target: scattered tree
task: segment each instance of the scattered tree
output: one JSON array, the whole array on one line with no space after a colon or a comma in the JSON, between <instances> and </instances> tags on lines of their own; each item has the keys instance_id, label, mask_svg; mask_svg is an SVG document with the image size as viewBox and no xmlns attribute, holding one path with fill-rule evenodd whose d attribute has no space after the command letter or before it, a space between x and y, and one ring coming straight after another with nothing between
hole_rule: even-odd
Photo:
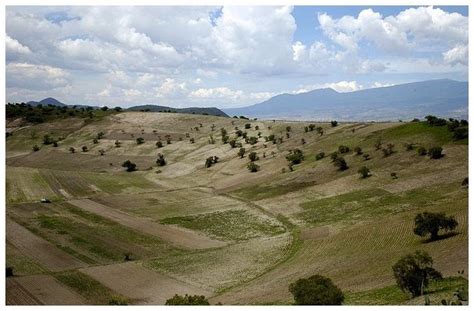
<instances>
[{"instance_id":1,"label":"scattered tree","mask_svg":"<svg viewBox=\"0 0 474 311\"><path fill-rule=\"evenodd\" d=\"M144 142L144 138L140 137L139 136L136 140L137 145L143 144Z\"/></svg>"},{"instance_id":2,"label":"scattered tree","mask_svg":"<svg viewBox=\"0 0 474 311\"><path fill-rule=\"evenodd\" d=\"M341 154L346 153L350 151L350 148L347 146L342 145L338 147L338 149Z\"/></svg>"},{"instance_id":3,"label":"scattered tree","mask_svg":"<svg viewBox=\"0 0 474 311\"><path fill-rule=\"evenodd\" d=\"M159 166L164 166L166 165L166 161L163 154L159 153L158 155L158 159L156 160L156 164Z\"/></svg>"},{"instance_id":4,"label":"scattered tree","mask_svg":"<svg viewBox=\"0 0 474 311\"><path fill-rule=\"evenodd\" d=\"M362 155L363 153L361 147L358 146L354 148L354 151L356 155Z\"/></svg>"},{"instance_id":5,"label":"scattered tree","mask_svg":"<svg viewBox=\"0 0 474 311\"><path fill-rule=\"evenodd\" d=\"M157 148L162 148L163 147L163 143L161 141L157 141L155 145L156 145Z\"/></svg>"},{"instance_id":6,"label":"scattered tree","mask_svg":"<svg viewBox=\"0 0 474 311\"><path fill-rule=\"evenodd\" d=\"M421 146L419 147L418 147L417 151L418 155L423 156L427 154L427 151L425 147Z\"/></svg>"},{"instance_id":7,"label":"scattered tree","mask_svg":"<svg viewBox=\"0 0 474 311\"><path fill-rule=\"evenodd\" d=\"M259 166L253 162L250 162L247 166L248 170L251 172L257 172L259 170Z\"/></svg>"},{"instance_id":8,"label":"scattered tree","mask_svg":"<svg viewBox=\"0 0 474 311\"><path fill-rule=\"evenodd\" d=\"M337 157L334 161L334 166L339 167L337 168L341 171L347 170L348 168L348 166L344 158L342 157Z\"/></svg>"},{"instance_id":9,"label":"scattered tree","mask_svg":"<svg viewBox=\"0 0 474 311\"><path fill-rule=\"evenodd\" d=\"M32 148L33 151L36 152L40 150L41 149L37 146L39 145L34 145Z\"/></svg>"},{"instance_id":10,"label":"scattered tree","mask_svg":"<svg viewBox=\"0 0 474 311\"><path fill-rule=\"evenodd\" d=\"M75 153L75 148L74 147L70 147L69 149L70 153Z\"/></svg>"},{"instance_id":11,"label":"scattered tree","mask_svg":"<svg viewBox=\"0 0 474 311\"><path fill-rule=\"evenodd\" d=\"M292 149L294 150L290 150L290 152L286 157L287 160L293 164L297 164L301 163L304 159L304 155L302 151L299 149Z\"/></svg>"},{"instance_id":12,"label":"scattered tree","mask_svg":"<svg viewBox=\"0 0 474 311\"><path fill-rule=\"evenodd\" d=\"M185 296L180 296L182 295L175 294L172 298L168 299L165 303L165 305L210 305L209 301L207 300L205 296L199 295L191 295L185 294Z\"/></svg>"},{"instance_id":13,"label":"scattered tree","mask_svg":"<svg viewBox=\"0 0 474 311\"><path fill-rule=\"evenodd\" d=\"M370 176L370 170L365 166L361 167L358 171L358 172L361 176L362 179L366 178Z\"/></svg>"},{"instance_id":14,"label":"scattered tree","mask_svg":"<svg viewBox=\"0 0 474 311\"><path fill-rule=\"evenodd\" d=\"M131 162L132 161L129 160L125 161L122 165L122 167L125 167L127 172L132 172L136 170L136 164Z\"/></svg>"},{"instance_id":15,"label":"scattered tree","mask_svg":"<svg viewBox=\"0 0 474 311\"><path fill-rule=\"evenodd\" d=\"M428 150L428 156L432 159L440 159L443 155L442 153L443 149L442 147L433 147Z\"/></svg>"},{"instance_id":16,"label":"scattered tree","mask_svg":"<svg viewBox=\"0 0 474 311\"><path fill-rule=\"evenodd\" d=\"M259 159L259 157L258 157L256 152L250 152L248 156L250 160L251 161L253 162Z\"/></svg>"},{"instance_id":17,"label":"scattered tree","mask_svg":"<svg viewBox=\"0 0 474 311\"><path fill-rule=\"evenodd\" d=\"M316 127L315 124L309 124L308 129L309 127L309 131L314 131L315 127Z\"/></svg>"},{"instance_id":18,"label":"scattered tree","mask_svg":"<svg viewBox=\"0 0 474 311\"><path fill-rule=\"evenodd\" d=\"M81 150L82 148L82 152L88 152L88 147L86 146L82 146Z\"/></svg>"},{"instance_id":19,"label":"scattered tree","mask_svg":"<svg viewBox=\"0 0 474 311\"><path fill-rule=\"evenodd\" d=\"M121 147L121 142L118 140L116 140L115 143L114 142L116 148L117 148Z\"/></svg>"},{"instance_id":20,"label":"scattered tree","mask_svg":"<svg viewBox=\"0 0 474 311\"><path fill-rule=\"evenodd\" d=\"M421 214L417 214L415 218L415 224L414 233L422 237L430 233L430 240L434 241L438 239L440 230L451 231L457 227L458 223L452 216L448 217L443 213L438 213L424 212Z\"/></svg>"},{"instance_id":21,"label":"scattered tree","mask_svg":"<svg viewBox=\"0 0 474 311\"><path fill-rule=\"evenodd\" d=\"M335 121L331 121L331 125L332 127L336 127L338 124L338 122L334 120Z\"/></svg>"},{"instance_id":22,"label":"scattered tree","mask_svg":"<svg viewBox=\"0 0 474 311\"><path fill-rule=\"evenodd\" d=\"M392 267L397 284L403 291L411 293L413 297L423 295L424 290L429 284L429 280L440 279L442 278L442 274L432 267L433 263L433 259L424 251L416 251L414 254L410 254L403 257Z\"/></svg>"},{"instance_id":23,"label":"scattered tree","mask_svg":"<svg viewBox=\"0 0 474 311\"><path fill-rule=\"evenodd\" d=\"M240 148L238 154L240 157L241 158L243 158L245 153L245 148Z\"/></svg>"},{"instance_id":24,"label":"scattered tree","mask_svg":"<svg viewBox=\"0 0 474 311\"><path fill-rule=\"evenodd\" d=\"M325 157L325 153L324 152L320 152L317 154L316 155L315 159L318 160L320 160L324 158Z\"/></svg>"},{"instance_id":25,"label":"scattered tree","mask_svg":"<svg viewBox=\"0 0 474 311\"><path fill-rule=\"evenodd\" d=\"M344 296L342 292L330 279L320 275L313 275L312 277L300 279L295 282L290 284L289 291L293 294L296 305L341 305L344 300Z\"/></svg>"}]
</instances>

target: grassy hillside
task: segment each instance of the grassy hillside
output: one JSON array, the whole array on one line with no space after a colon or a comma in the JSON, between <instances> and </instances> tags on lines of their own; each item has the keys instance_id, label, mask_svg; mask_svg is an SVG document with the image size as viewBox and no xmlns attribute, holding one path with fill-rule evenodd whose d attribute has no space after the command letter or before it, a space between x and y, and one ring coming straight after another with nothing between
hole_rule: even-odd
<instances>
[{"instance_id":1,"label":"grassy hillside","mask_svg":"<svg viewBox=\"0 0 474 311\"><path fill-rule=\"evenodd\" d=\"M445 276L444 280L433 283L429 289L431 303L437 304L461 287L467 286L468 266L468 189L460 184L468 174L468 138L455 139L450 125L431 125L426 122L392 123L342 123L334 127L327 123L314 123L314 131L307 128L311 123L236 119L201 115L131 112L112 112L99 118L75 117L53 120L34 125L10 124L12 134L6 138L6 182L7 220L12 224L7 231L7 265L14 267L15 281L30 293L35 291L25 285L28 276L47 275L89 304L128 303L164 303L167 298L144 282L131 283L130 275L144 275L159 278L160 285L181 294L206 293L212 303L235 304L291 304L293 300L287 286L299 278L320 274L330 277L346 294L345 304L425 304L424 299L412 299L397 288L391 267L401 256L423 249L433 257L435 268ZM459 224L453 234L432 242L413 233L414 217L423 211L442 212L454 216ZM418 148L443 147L442 158L435 159L419 154ZM296 148L302 151L304 159L290 168L286 157ZM251 173L247 168L250 152L257 152L259 171ZM330 156L334 151L347 162L347 170L338 170ZM16 285L6 292L13 299L22 300ZM127 160L136 164L136 170L128 173L122 165ZM358 171L363 165L371 171L369 177L362 179ZM222 141L223 134L236 142L234 147ZM58 144L44 144L44 135L52 137ZM164 156L166 166L157 165L158 153ZM206 159L215 157L217 162L206 168ZM238 154L240 143L246 151L242 158ZM41 198L51 199L51 204L38 203ZM322 152L326 155L317 160L315 155ZM27 229L19 234L17 225ZM240 133L246 132L247 140Z\"/></svg>"}]
</instances>

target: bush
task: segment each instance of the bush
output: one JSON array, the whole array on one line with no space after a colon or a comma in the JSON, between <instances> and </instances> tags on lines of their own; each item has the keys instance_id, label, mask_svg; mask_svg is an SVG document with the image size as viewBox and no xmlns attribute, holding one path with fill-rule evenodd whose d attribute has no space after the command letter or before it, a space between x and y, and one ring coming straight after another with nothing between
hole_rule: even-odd
<instances>
[{"instance_id":1,"label":"bush","mask_svg":"<svg viewBox=\"0 0 474 311\"><path fill-rule=\"evenodd\" d=\"M344 300L344 296L341 290L328 278L318 275L314 275L305 279L300 279L289 285L289 291L293 294L296 305L341 305Z\"/></svg>"},{"instance_id":2,"label":"bush","mask_svg":"<svg viewBox=\"0 0 474 311\"><path fill-rule=\"evenodd\" d=\"M250 162L247 166L248 170L251 172L257 172L259 170L259 166L253 162Z\"/></svg>"},{"instance_id":3,"label":"bush","mask_svg":"<svg viewBox=\"0 0 474 311\"><path fill-rule=\"evenodd\" d=\"M230 144L231 148L235 148L236 146L236 141L237 140L233 139L229 141L229 146Z\"/></svg>"},{"instance_id":4,"label":"bush","mask_svg":"<svg viewBox=\"0 0 474 311\"><path fill-rule=\"evenodd\" d=\"M358 172L361 176L361 178L366 178L370 176L370 170L365 166L361 167L358 171Z\"/></svg>"},{"instance_id":5,"label":"bush","mask_svg":"<svg viewBox=\"0 0 474 311\"><path fill-rule=\"evenodd\" d=\"M464 180L463 180L461 185L464 186L468 187L468 177L465 177Z\"/></svg>"},{"instance_id":6,"label":"bush","mask_svg":"<svg viewBox=\"0 0 474 311\"><path fill-rule=\"evenodd\" d=\"M137 145L143 144L144 142L144 138L140 137L139 136L136 140Z\"/></svg>"},{"instance_id":7,"label":"bush","mask_svg":"<svg viewBox=\"0 0 474 311\"><path fill-rule=\"evenodd\" d=\"M43 144L46 145L52 144L54 141L55 140L51 137L49 137L51 136L47 134L43 136Z\"/></svg>"},{"instance_id":8,"label":"bush","mask_svg":"<svg viewBox=\"0 0 474 311\"><path fill-rule=\"evenodd\" d=\"M331 121L331 125L332 127L336 127L338 124L338 122L336 121Z\"/></svg>"},{"instance_id":9,"label":"bush","mask_svg":"<svg viewBox=\"0 0 474 311\"><path fill-rule=\"evenodd\" d=\"M101 149L98 151L101 156L103 156L105 154L105 150L103 149Z\"/></svg>"},{"instance_id":10,"label":"bush","mask_svg":"<svg viewBox=\"0 0 474 311\"><path fill-rule=\"evenodd\" d=\"M131 172L136 170L136 164L131 162L132 161L129 160L125 161L122 165L122 167L125 167L127 172Z\"/></svg>"},{"instance_id":11,"label":"bush","mask_svg":"<svg viewBox=\"0 0 474 311\"><path fill-rule=\"evenodd\" d=\"M363 154L364 161L366 161L370 160L370 154Z\"/></svg>"},{"instance_id":12,"label":"bush","mask_svg":"<svg viewBox=\"0 0 474 311\"><path fill-rule=\"evenodd\" d=\"M425 148L421 146L419 147L418 147L417 151L418 155L423 156L427 154L427 152L426 148Z\"/></svg>"},{"instance_id":13,"label":"bush","mask_svg":"<svg viewBox=\"0 0 474 311\"><path fill-rule=\"evenodd\" d=\"M32 148L33 151L36 152L40 150L40 148L36 145L35 144Z\"/></svg>"},{"instance_id":14,"label":"bush","mask_svg":"<svg viewBox=\"0 0 474 311\"><path fill-rule=\"evenodd\" d=\"M339 167L337 168L341 171L347 170L348 168L348 166L344 158L342 157L337 157L334 161L334 166Z\"/></svg>"},{"instance_id":15,"label":"bush","mask_svg":"<svg viewBox=\"0 0 474 311\"><path fill-rule=\"evenodd\" d=\"M194 138L190 138L190 143L193 144L195 143L195 139Z\"/></svg>"},{"instance_id":16,"label":"bush","mask_svg":"<svg viewBox=\"0 0 474 311\"><path fill-rule=\"evenodd\" d=\"M316 130L320 136L322 136L324 132L322 127L317 127Z\"/></svg>"},{"instance_id":17,"label":"bush","mask_svg":"<svg viewBox=\"0 0 474 311\"><path fill-rule=\"evenodd\" d=\"M246 123L244 127L246 129L250 129L251 128L251 124L250 123Z\"/></svg>"},{"instance_id":18,"label":"bush","mask_svg":"<svg viewBox=\"0 0 474 311\"><path fill-rule=\"evenodd\" d=\"M252 160L252 162L257 160L260 158L258 157L256 152L251 152L248 156L251 162Z\"/></svg>"},{"instance_id":19,"label":"bush","mask_svg":"<svg viewBox=\"0 0 474 311\"><path fill-rule=\"evenodd\" d=\"M158 159L156 161L157 165L160 166L164 166L166 165L166 161L163 154L159 153L158 155Z\"/></svg>"},{"instance_id":20,"label":"bush","mask_svg":"<svg viewBox=\"0 0 474 311\"><path fill-rule=\"evenodd\" d=\"M390 143L385 146L387 147L382 149L384 156L385 157L387 157L394 153L394 149L393 151L394 145Z\"/></svg>"},{"instance_id":21,"label":"bush","mask_svg":"<svg viewBox=\"0 0 474 311\"><path fill-rule=\"evenodd\" d=\"M346 153L350 151L349 147L347 146L342 145L338 147L339 152L342 153Z\"/></svg>"},{"instance_id":22,"label":"bush","mask_svg":"<svg viewBox=\"0 0 474 311\"><path fill-rule=\"evenodd\" d=\"M116 148L122 147L121 146L121 145L120 141L116 140L115 143L114 142Z\"/></svg>"},{"instance_id":23,"label":"bush","mask_svg":"<svg viewBox=\"0 0 474 311\"><path fill-rule=\"evenodd\" d=\"M74 147L70 147L69 150L71 153L75 153L75 148Z\"/></svg>"},{"instance_id":24,"label":"bush","mask_svg":"<svg viewBox=\"0 0 474 311\"><path fill-rule=\"evenodd\" d=\"M299 149L293 149L295 150L291 150L289 154L285 158L293 164L297 164L301 163L304 159L304 155L302 151Z\"/></svg>"},{"instance_id":25,"label":"bush","mask_svg":"<svg viewBox=\"0 0 474 311\"><path fill-rule=\"evenodd\" d=\"M185 294L185 296L180 296L182 295L175 294L174 296L166 301L165 305L211 305L208 301L205 296L199 295L192 295Z\"/></svg>"},{"instance_id":26,"label":"bush","mask_svg":"<svg viewBox=\"0 0 474 311\"><path fill-rule=\"evenodd\" d=\"M240 158L243 158L245 153L245 148L240 148L238 154L239 157L240 155Z\"/></svg>"},{"instance_id":27,"label":"bush","mask_svg":"<svg viewBox=\"0 0 474 311\"><path fill-rule=\"evenodd\" d=\"M410 151L414 149L414 144L412 143L404 143L404 146L406 151Z\"/></svg>"},{"instance_id":28,"label":"bush","mask_svg":"<svg viewBox=\"0 0 474 311\"><path fill-rule=\"evenodd\" d=\"M88 147L86 146L82 146L81 148L83 152L88 152Z\"/></svg>"},{"instance_id":29,"label":"bush","mask_svg":"<svg viewBox=\"0 0 474 311\"><path fill-rule=\"evenodd\" d=\"M440 237L438 234L440 230L451 231L455 229L458 225L458 222L452 216L448 217L443 213L438 213L424 212L421 214L417 214L415 218L415 224L414 233L422 237L430 233L430 240L436 240Z\"/></svg>"},{"instance_id":30,"label":"bush","mask_svg":"<svg viewBox=\"0 0 474 311\"><path fill-rule=\"evenodd\" d=\"M413 254L410 254L403 257L392 267L397 284L402 290L402 291L411 293L413 297L419 296L423 293L425 288L429 285L429 281L433 279L438 279L442 278L441 273L432 268L433 260L426 252L417 251Z\"/></svg>"},{"instance_id":31,"label":"bush","mask_svg":"<svg viewBox=\"0 0 474 311\"><path fill-rule=\"evenodd\" d=\"M314 131L315 127L316 127L315 124L309 124L308 129L309 127L309 131Z\"/></svg>"},{"instance_id":32,"label":"bush","mask_svg":"<svg viewBox=\"0 0 474 311\"><path fill-rule=\"evenodd\" d=\"M382 145L382 141L380 137L376 140L376 141L374 145L374 146L376 150L380 150Z\"/></svg>"},{"instance_id":33,"label":"bush","mask_svg":"<svg viewBox=\"0 0 474 311\"><path fill-rule=\"evenodd\" d=\"M325 157L325 153L323 152L321 152L317 154L316 155L315 159L318 160L320 160L324 158Z\"/></svg>"},{"instance_id":34,"label":"bush","mask_svg":"<svg viewBox=\"0 0 474 311\"><path fill-rule=\"evenodd\" d=\"M286 132L291 132L291 126L287 126L286 128Z\"/></svg>"},{"instance_id":35,"label":"bush","mask_svg":"<svg viewBox=\"0 0 474 311\"><path fill-rule=\"evenodd\" d=\"M157 141L155 145L156 145L157 148L162 148L163 147L163 143L161 141Z\"/></svg>"},{"instance_id":36,"label":"bush","mask_svg":"<svg viewBox=\"0 0 474 311\"><path fill-rule=\"evenodd\" d=\"M433 147L429 149L428 154L431 159L439 159L443 156L442 154L443 148L441 147Z\"/></svg>"},{"instance_id":37,"label":"bush","mask_svg":"<svg viewBox=\"0 0 474 311\"><path fill-rule=\"evenodd\" d=\"M99 142L97 138L94 138L93 140L93 144L98 144Z\"/></svg>"},{"instance_id":38,"label":"bush","mask_svg":"<svg viewBox=\"0 0 474 311\"><path fill-rule=\"evenodd\" d=\"M256 144L258 142L258 138L253 136L252 136L248 138L248 143L252 145Z\"/></svg>"},{"instance_id":39,"label":"bush","mask_svg":"<svg viewBox=\"0 0 474 311\"><path fill-rule=\"evenodd\" d=\"M354 148L354 153L355 151L356 155L362 155L362 153L363 153L361 148L357 146L357 147Z\"/></svg>"},{"instance_id":40,"label":"bush","mask_svg":"<svg viewBox=\"0 0 474 311\"><path fill-rule=\"evenodd\" d=\"M463 139L468 138L468 127L459 127L455 129L454 130L453 137L455 140L459 140Z\"/></svg>"}]
</instances>

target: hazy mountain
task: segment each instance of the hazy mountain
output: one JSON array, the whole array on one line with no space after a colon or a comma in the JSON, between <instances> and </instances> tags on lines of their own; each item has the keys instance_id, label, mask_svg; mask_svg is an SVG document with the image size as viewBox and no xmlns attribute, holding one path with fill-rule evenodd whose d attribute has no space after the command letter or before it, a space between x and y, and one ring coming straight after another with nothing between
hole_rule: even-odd
<instances>
[{"instance_id":1,"label":"hazy mountain","mask_svg":"<svg viewBox=\"0 0 474 311\"><path fill-rule=\"evenodd\" d=\"M205 114L209 115L218 116L228 117L228 115L221 110L217 108L213 107L200 107L178 108L174 108L165 106L151 105L141 105L139 106L134 106L126 109L132 111L139 111L162 112L168 112L170 111L179 113L198 114Z\"/></svg>"},{"instance_id":2,"label":"hazy mountain","mask_svg":"<svg viewBox=\"0 0 474 311\"><path fill-rule=\"evenodd\" d=\"M66 106L65 104L59 101L54 98L50 97L48 97L38 102L36 101L31 101L27 102L27 104L32 106L36 106L40 104L44 106L50 105L57 106Z\"/></svg>"},{"instance_id":3,"label":"hazy mountain","mask_svg":"<svg viewBox=\"0 0 474 311\"><path fill-rule=\"evenodd\" d=\"M332 89L320 89L298 94L284 94L273 97L266 101L252 106L223 110L231 116L240 115L251 117L283 119L298 119L329 120L334 119L342 121L357 120L391 120L421 118L429 114L445 117L467 118L468 110L468 82L462 82L446 79L403 84L387 87L376 88L344 93L339 93Z\"/></svg>"}]
</instances>

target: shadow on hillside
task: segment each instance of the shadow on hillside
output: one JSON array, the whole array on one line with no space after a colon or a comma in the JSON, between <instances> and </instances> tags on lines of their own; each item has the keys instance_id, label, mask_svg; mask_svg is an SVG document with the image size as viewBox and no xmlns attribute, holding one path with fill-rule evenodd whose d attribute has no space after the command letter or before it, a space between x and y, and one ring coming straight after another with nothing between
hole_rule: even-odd
<instances>
[{"instance_id":1,"label":"shadow on hillside","mask_svg":"<svg viewBox=\"0 0 474 311\"><path fill-rule=\"evenodd\" d=\"M430 238L422 241L423 244L434 242L446 239L460 234L457 232L450 232L438 236L438 238L434 239L432 239Z\"/></svg>"}]
</instances>

